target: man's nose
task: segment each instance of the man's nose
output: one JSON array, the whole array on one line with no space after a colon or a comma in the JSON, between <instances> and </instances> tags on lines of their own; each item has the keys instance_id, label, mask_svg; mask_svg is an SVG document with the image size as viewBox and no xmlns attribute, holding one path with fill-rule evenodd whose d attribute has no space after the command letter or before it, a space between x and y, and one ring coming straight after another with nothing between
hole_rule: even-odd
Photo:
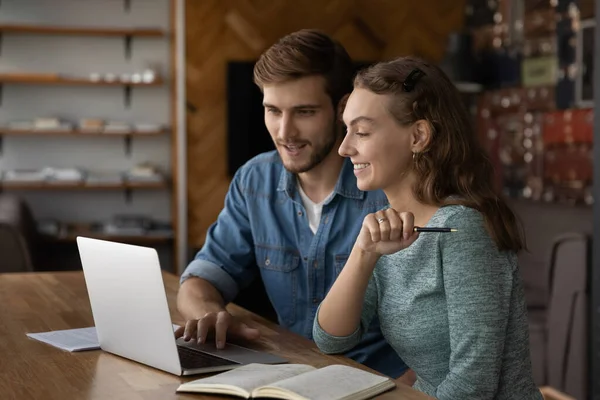
<instances>
[{"instance_id":1,"label":"man's nose","mask_svg":"<svg viewBox=\"0 0 600 400\"><path fill-rule=\"evenodd\" d=\"M284 114L279 122L280 126L279 127L278 136L280 140L285 141L290 140L297 136L297 130L294 121L292 117Z\"/></svg>"}]
</instances>

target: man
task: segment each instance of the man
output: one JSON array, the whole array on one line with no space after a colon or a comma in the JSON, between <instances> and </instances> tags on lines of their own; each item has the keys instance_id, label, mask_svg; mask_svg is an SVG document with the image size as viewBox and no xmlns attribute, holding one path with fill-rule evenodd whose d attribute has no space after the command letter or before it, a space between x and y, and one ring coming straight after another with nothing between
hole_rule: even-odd
<instances>
[{"instance_id":1,"label":"man","mask_svg":"<svg viewBox=\"0 0 600 400\"><path fill-rule=\"evenodd\" d=\"M337 154L344 135L341 114L345 100L352 89L353 67L350 57L341 45L319 31L303 30L282 38L262 55L255 66L254 79L262 91L266 126L278 150L262 154L249 161L236 172L226 197L225 205L216 222L209 228L204 246L182 274L177 308L187 320L185 328L178 331L176 335L202 342L213 333L218 347L224 346L227 335L256 340L260 333L242 323L225 310L225 305L235 298L240 289L248 285L259 273L281 326L311 339L313 322L317 308L343 267L366 214L373 212L388 204L383 192L362 192L357 188L353 168L360 168ZM346 355L395 379L405 372L406 366L383 339L377 321L360 345Z\"/></svg>"}]
</instances>

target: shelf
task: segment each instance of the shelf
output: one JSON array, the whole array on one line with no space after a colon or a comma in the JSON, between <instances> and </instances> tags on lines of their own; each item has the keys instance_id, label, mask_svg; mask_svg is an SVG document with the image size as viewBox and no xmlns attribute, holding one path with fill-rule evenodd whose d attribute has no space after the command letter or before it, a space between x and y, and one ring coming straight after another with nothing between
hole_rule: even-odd
<instances>
[{"instance_id":1,"label":"shelf","mask_svg":"<svg viewBox=\"0 0 600 400\"><path fill-rule=\"evenodd\" d=\"M37 135L44 136L42 135L55 136L91 136L96 137L100 136L105 137L113 137L132 136L139 137L163 135L169 132L169 130L165 129L154 131L149 131L141 132L135 131L110 133L72 130L48 129L31 130L9 129L0 129L0 135L9 135L16 136L21 135L26 136Z\"/></svg>"},{"instance_id":2,"label":"shelf","mask_svg":"<svg viewBox=\"0 0 600 400\"><path fill-rule=\"evenodd\" d=\"M124 36L147 37L161 37L165 36L165 32L157 28L145 28L93 27L63 26L53 26L31 25L21 24L23 25L0 25L0 33L31 34L64 35L106 36Z\"/></svg>"},{"instance_id":3,"label":"shelf","mask_svg":"<svg viewBox=\"0 0 600 400\"><path fill-rule=\"evenodd\" d=\"M166 182L128 182L120 184L96 184L55 182L0 182L0 189L15 190L111 190L144 189L160 189L168 187Z\"/></svg>"},{"instance_id":4,"label":"shelf","mask_svg":"<svg viewBox=\"0 0 600 400\"><path fill-rule=\"evenodd\" d=\"M57 236L43 235L45 239L50 241L68 243L75 242L77 236L84 236L104 240L136 244L146 244L148 245L169 243L173 240L173 236L143 235L138 236L134 235L112 235L100 233L93 231L79 230L71 232L66 235Z\"/></svg>"},{"instance_id":5,"label":"shelf","mask_svg":"<svg viewBox=\"0 0 600 400\"><path fill-rule=\"evenodd\" d=\"M163 84L163 80L158 76L153 82L128 82L117 80L113 81L93 80L88 78L68 77L62 76L58 74L12 74L0 73L0 84L10 83L19 84L37 84L60 85L86 85L109 86L158 86Z\"/></svg>"},{"instance_id":6,"label":"shelf","mask_svg":"<svg viewBox=\"0 0 600 400\"><path fill-rule=\"evenodd\" d=\"M102 232L101 224L93 223L62 223L60 233L56 235L40 232L43 238L48 241L68 243L76 241L77 236L83 236L112 241L140 244L155 244L168 243L173 240L173 235L166 232L155 231L154 233L138 235L124 234L109 234Z\"/></svg>"}]
</instances>

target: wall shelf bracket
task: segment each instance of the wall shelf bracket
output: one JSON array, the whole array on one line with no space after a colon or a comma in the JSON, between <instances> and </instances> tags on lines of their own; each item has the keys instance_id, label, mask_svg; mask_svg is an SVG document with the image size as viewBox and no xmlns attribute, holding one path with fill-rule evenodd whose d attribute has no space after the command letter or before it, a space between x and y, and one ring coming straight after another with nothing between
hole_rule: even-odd
<instances>
[{"instance_id":1,"label":"wall shelf bracket","mask_svg":"<svg viewBox=\"0 0 600 400\"><path fill-rule=\"evenodd\" d=\"M132 46L133 36L129 34L124 36L124 52L125 58L126 60L130 60L132 55Z\"/></svg>"},{"instance_id":2,"label":"wall shelf bracket","mask_svg":"<svg viewBox=\"0 0 600 400\"><path fill-rule=\"evenodd\" d=\"M127 157L130 157L132 152L132 135L125 135L124 138L124 152Z\"/></svg>"},{"instance_id":3,"label":"wall shelf bracket","mask_svg":"<svg viewBox=\"0 0 600 400\"><path fill-rule=\"evenodd\" d=\"M125 201L127 204L131 204L132 200L132 189L130 188L126 188L124 191L125 197Z\"/></svg>"},{"instance_id":4,"label":"wall shelf bracket","mask_svg":"<svg viewBox=\"0 0 600 400\"><path fill-rule=\"evenodd\" d=\"M131 105L132 90L132 86L130 85L125 85L124 88L124 105L126 109L129 109ZM0 104L1 106L1 101Z\"/></svg>"}]
</instances>

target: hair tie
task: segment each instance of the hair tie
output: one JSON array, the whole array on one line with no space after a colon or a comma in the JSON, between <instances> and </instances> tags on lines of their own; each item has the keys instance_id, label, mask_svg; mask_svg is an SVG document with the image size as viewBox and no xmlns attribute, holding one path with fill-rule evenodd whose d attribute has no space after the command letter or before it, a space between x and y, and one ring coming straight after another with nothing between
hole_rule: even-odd
<instances>
[{"instance_id":1,"label":"hair tie","mask_svg":"<svg viewBox=\"0 0 600 400\"><path fill-rule=\"evenodd\" d=\"M417 68L415 68L410 72L406 78L403 83L403 90L406 92L411 92L414 88L417 82L425 75L426 75L421 69Z\"/></svg>"}]
</instances>

